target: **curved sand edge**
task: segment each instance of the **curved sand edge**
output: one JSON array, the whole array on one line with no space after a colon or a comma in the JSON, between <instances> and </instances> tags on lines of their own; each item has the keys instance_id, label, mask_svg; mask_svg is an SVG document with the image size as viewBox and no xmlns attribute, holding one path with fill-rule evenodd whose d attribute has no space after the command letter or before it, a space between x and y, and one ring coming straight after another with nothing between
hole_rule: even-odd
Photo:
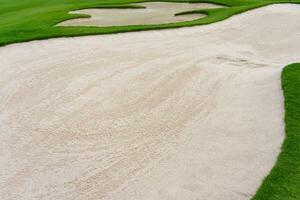
<instances>
[{"instance_id":1,"label":"curved sand edge","mask_svg":"<svg viewBox=\"0 0 300 200\"><path fill-rule=\"evenodd\" d=\"M6 46L0 49L0 137L0 178L0 199L6 199L152 199L249 199L275 162L283 137L283 100L280 84L281 67L291 62L299 61L300 39L299 30L300 6L284 4L266 7L248 12L219 23L207 26L171 30L47 40Z\"/></svg>"},{"instance_id":2,"label":"curved sand edge","mask_svg":"<svg viewBox=\"0 0 300 200\"><path fill-rule=\"evenodd\" d=\"M90 18L80 18L68 20L57 25L59 26L112 26L131 25L154 24L174 23L177 22L190 21L202 18L206 16L205 14L192 14L175 16L175 14L188 11L212 8L218 8L225 7L220 5L211 3L196 3L154 2L145 2L143 3L137 3L133 4L133 5L146 7L143 9L117 9L112 8L104 9L105 8L84 9L75 11L71 11L70 14L83 14L90 15Z\"/></svg>"}]
</instances>

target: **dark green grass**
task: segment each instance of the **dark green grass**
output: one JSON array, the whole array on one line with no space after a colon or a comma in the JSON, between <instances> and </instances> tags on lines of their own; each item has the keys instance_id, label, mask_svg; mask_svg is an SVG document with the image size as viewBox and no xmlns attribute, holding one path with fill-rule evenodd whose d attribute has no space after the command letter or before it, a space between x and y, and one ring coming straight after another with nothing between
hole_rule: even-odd
<instances>
[{"instance_id":1,"label":"dark green grass","mask_svg":"<svg viewBox=\"0 0 300 200\"><path fill-rule=\"evenodd\" d=\"M295 64L289 65L285 67L282 73L282 87L284 92L285 102L285 126L286 137L276 164L268 176L267 176L262 185L253 199L254 200L300 200L300 64Z\"/></svg>"},{"instance_id":2,"label":"dark green grass","mask_svg":"<svg viewBox=\"0 0 300 200\"><path fill-rule=\"evenodd\" d=\"M146 25L103 27L55 27L56 24L65 20L76 18L89 17L88 15L72 14L68 14L70 11L88 8L130 8L143 9L133 4L146 1L140 0L0 0L0 46L20 42L58 37L65 37L85 35L117 33L122 32L181 27L208 24L223 20L241 12L275 3L300 3L300 0L202 0L173 0L177 2L207 2L221 4L227 6L223 8L189 11L177 14L204 13L208 15L207 17L193 21L158 25ZM285 68L282 75L282 81L285 99L285 104L286 114L285 118L286 126L286 138L277 162L270 174L264 181L253 200L300 200L300 64L295 64Z\"/></svg>"},{"instance_id":3,"label":"dark green grass","mask_svg":"<svg viewBox=\"0 0 300 200\"><path fill-rule=\"evenodd\" d=\"M288 0L283 1L273 0L188 0L172 0L176 2L208 2L226 5L227 7L216 9L207 9L200 11L193 11L198 12L206 13L208 17L192 21L158 25L137 25L125 26L103 27L54 27L58 23L69 19L78 18L84 18L89 17L88 15L78 14L69 14L70 11L87 8L105 8L109 7L124 8L139 8L129 4L141 2L146 2L143 0L0 0L0 46L18 42L20 42L58 37L64 37L85 35L98 34L104 34L155 29L172 28L187 26L192 26L213 23L225 19L234 15L245 11L277 2L291 2ZM293 0L296 2L300 2L300 0ZM184 15L189 13L180 13Z\"/></svg>"}]
</instances>

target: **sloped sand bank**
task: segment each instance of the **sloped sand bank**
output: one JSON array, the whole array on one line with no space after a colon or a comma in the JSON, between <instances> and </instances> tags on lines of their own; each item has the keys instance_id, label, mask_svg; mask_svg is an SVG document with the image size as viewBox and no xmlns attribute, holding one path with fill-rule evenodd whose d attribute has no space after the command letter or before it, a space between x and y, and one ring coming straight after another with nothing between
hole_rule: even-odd
<instances>
[{"instance_id":1,"label":"sloped sand bank","mask_svg":"<svg viewBox=\"0 0 300 200\"><path fill-rule=\"evenodd\" d=\"M171 199L186 200L235 200L250 199L275 162L284 135L283 112L283 99L280 84L281 68L289 63L300 60L300 6L284 4L266 7L243 14L213 25L169 30L38 41L7 46L0 49L0 199L62 199L167 200Z\"/></svg>"}]
</instances>

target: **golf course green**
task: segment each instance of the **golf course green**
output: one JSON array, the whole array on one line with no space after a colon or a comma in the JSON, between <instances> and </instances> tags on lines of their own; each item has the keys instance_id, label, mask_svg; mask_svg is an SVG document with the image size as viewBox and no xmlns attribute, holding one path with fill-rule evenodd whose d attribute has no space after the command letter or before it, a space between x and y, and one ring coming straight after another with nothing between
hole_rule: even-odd
<instances>
[{"instance_id":1,"label":"golf course green","mask_svg":"<svg viewBox=\"0 0 300 200\"><path fill-rule=\"evenodd\" d=\"M153 1L133 0L50 0L46 1L42 0L0 0L0 46L5 46L10 44L38 40L53 38L116 33L126 32L194 26L214 23L228 18L234 15L253 9L277 3L295 3L300 4L300 0L206 0L202 1L196 0L182 0L164 1L162 2L195 3L211 3L223 6L219 8L209 8L198 10L189 10L173 14L177 15L204 14L207 16L189 21L184 21L160 24L125 25L119 26L107 26L103 27L91 26L57 26L57 25L70 19L90 18L91 16L86 14L72 13L72 11L95 8L144 9L142 6L135 5L135 3L150 2ZM283 70L281 79L285 102L285 140L282 147L277 161L271 172L265 179L252 200L295 200L300 199L300 64L294 64L288 65Z\"/></svg>"},{"instance_id":2,"label":"golf course green","mask_svg":"<svg viewBox=\"0 0 300 200\"><path fill-rule=\"evenodd\" d=\"M208 24L223 20L236 14L252 9L276 3L299 3L299 0L287 0L283 1L279 0L208 0L202 1L176 0L172 2L204 2L225 5L226 7L215 9L194 10L176 14L188 14L203 13L209 16L197 20L159 25L137 25L123 26L101 27L59 27L55 25L66 20L78 18L88 18L90 15L80 14L69 14L70 11L92 8L140 8L142 7L129 4L147 1L140 0L70 0L66 1L56 0L47 1L37 0L1 0L0 15L1 19L0 24L0 46L18 42L22 42L40 39L86 35L99 34L105 34L122 32L148 30L155 29L172 28Z\"/></svg>"}]
</instances>

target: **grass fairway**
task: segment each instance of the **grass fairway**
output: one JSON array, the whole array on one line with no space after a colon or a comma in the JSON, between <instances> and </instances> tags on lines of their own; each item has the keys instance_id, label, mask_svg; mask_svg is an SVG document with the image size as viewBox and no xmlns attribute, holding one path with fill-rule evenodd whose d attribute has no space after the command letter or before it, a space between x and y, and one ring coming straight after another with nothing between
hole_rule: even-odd
<instances>
[{"instance_id":1,"label":"grass fairway","mask_svg":"<svg viewBox=\"0 0 300 200\"><path fill-rule=\"evenodd\" d=\"M286 137L279 156L277 163L273 169L270 174L265 180L263 184L257 193L253 200L295 200L300 198L300 122L300 74L300 64L299 63L295 64L292 64L285 67L282 73L282 87L284 91L285 103L285 113Z\"/></svg>"},{"instance_id":2,"label":"grass fairway","mask_svg":"<svg viewBox=\"0 0 300 200\"><path fill-rule=\"evenodd\" d=\"M282 1L274 0L206 0L202 1L180 0L176 0L179 2L206 2L226 5L227 7L215 9L207 9L182 13L177 14L200 13L204 13L208 15L207 17L192 21L158 25L139 25L108 27L56 27L55 25L65 20L77 18L85 18L89 17L88 15L76 14L68 14L70 11L89 8L105 8L109 7L116 8L141 8L129 4L131 3L146 2L141 0L53 0L49 1L39 0L0 0L0 46L20 42L59 37L66 37L86 35L101 34L158 29L171 28L200 25L212 23L223 20L236 14L252 9L276 3L300 3L300 0L286 0ZM282 84L284 92L286 115L285 113L286 133L286 138L282 147L282 151L275 166L258 191L253 200L295 200L300 198L300 113L300 64L294 64L286 67L283 72L282 77Z\"/></svg>"},{"instance_id":3,"label":"grass fairway","mask_svg":"<svg viewBox=\"0 0 300 200\"><path fill-rule=\"evenodd\" d=\"M227 18L233 15L252 9L274 3L285 2L300 2L299 0L285 0L281 1L275 0L206 0L202 1L196 0L173 0L179 2L207 2L225 5L229 7L215 9L204 9L200 11L193 11L191 13L199 12L207 14L208 17L192 21L158 25L136 25L126 26L104 27L54 27L58 23L69 19L80 18L86 18L91 16L80 14L69 14L68 12L75 10L89 8L105 8L109 7L120 8L139 8L128 3L147 2L142 0L70 0L66 1L56 0L47 1L39 0L0 0L0 15L0 47L12 43L29 41L39 39L44 39L58 37L77 36L82 35L103 34L132 31L148 30L153 29L171 28L187 26L192 26L213 23ZM187 14L191 12L180 13L183 14Z\"/></svg>"}]
</instances>

